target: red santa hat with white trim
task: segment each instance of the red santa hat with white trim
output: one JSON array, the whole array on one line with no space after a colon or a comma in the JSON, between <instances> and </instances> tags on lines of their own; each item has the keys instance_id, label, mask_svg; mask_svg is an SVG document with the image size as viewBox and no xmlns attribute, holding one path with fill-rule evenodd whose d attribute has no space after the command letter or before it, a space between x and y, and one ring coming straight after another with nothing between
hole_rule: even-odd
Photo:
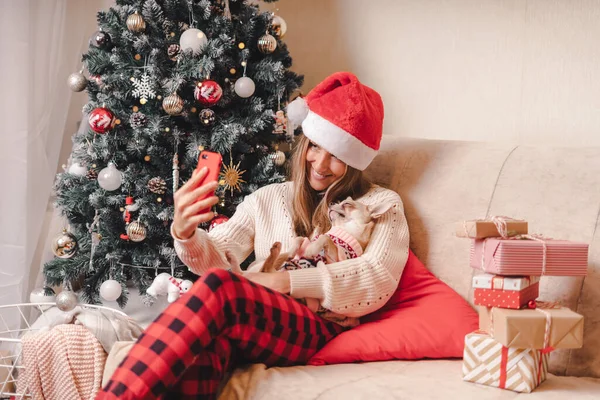
<instances>
[{"instance_id":1,"label":"red santa hat with white trim","mask_svg":"<svg viewBox=\"0 0 600 400\"><path fill-rule=\"evenodd\" d=\"M302 125L302 130L305 136L348 165L359 170L365 170L377 154L380 147L383 125L384 109L381 97L376 91L360 83L356 76L348 72L337 72L328 77L314 88L305 98L297 98L288 105L287 110L289 119L295 126Z\"/></svg>"}]
</instances>

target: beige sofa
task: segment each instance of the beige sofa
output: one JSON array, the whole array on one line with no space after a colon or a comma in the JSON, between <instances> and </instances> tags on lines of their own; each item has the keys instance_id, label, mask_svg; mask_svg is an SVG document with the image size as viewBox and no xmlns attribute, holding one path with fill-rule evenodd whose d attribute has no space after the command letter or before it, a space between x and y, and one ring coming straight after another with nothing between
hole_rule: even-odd
<instances>
[{"instance_id":1,"label":"beige sofa","mask_svg":"<svg viewBox=\"0 0 600 400\"><path fill-rule=\"evenodd\" d=\"M559 302L585 316L584 348L558 351L551 354L549 379L531 394L523 395L494 388L480 386L462 381L460 360L396 361L316 367L308 366L266 369L262 364L236 370L223 389L221 399L404 399L512 399L518 396L527 396L531 399L600 399L600 232L596 234L600 204L600 148L553 148L445 141L408 140L386 137L382 145L382 153L367 171L373 180L399 192L403 199L411 234L411 247L428 268L466 299L472 301L471 278L474 273L468 262L468 240L453 237L455 223L462 220L497 215L504 215L527 219L530 223L530 232L552 237L591 243L589 274L586 278L546 277L542 278L540 298ZM148 321L148 309L124 310L143 321Z\"/></svg>"}]
</instances>

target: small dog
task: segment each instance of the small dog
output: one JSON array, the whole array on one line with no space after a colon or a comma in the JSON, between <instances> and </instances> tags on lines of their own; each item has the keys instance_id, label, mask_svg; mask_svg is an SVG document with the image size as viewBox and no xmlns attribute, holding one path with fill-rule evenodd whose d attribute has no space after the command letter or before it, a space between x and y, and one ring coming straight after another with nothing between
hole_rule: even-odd
<instances>
[{"instance_id":1,"label":"small dog","mask_svg":"<svg viewBox=\"0 0 600 400\"><path fill-rule=\"evenodd\" d=\"M311 241L304 237L297 237L291 249L284 253L281 252L281 243L277 242L272 246L269 256L263 261L262 272L273 272L285 270L315 267L317 261L322 261L327 264L361 256L368 243L375 225L375 221L389 209L392 205L367 206L349 197L338 204L334 204L329 207L329 216L332 226L331 230Z\"/></svg>"},{"instance_id":2,"label":"small dog","mask_svg":"<svg viewBox=\"0 0 600 400\"><path fill-rule=\"evenodd\" d=\"M304 237L296 238L291 249L284 253L281 252L281 243L276 241L270 250L270 255L263 261L262 272L273 272L306 268L314 268L321 261L327 264L361 256L369 241L375 225L376 220L389 210L391 204L372 206L367 206L349 197L345 200L329 207L329 216L332 226L328 232L317 237L312 241ZM358 318L348 317L328 310L322 307L316 298L296 299L304 304L323 318L337 323L345 327L353 327L359 324Z\"/></svg>"}]
</instances>

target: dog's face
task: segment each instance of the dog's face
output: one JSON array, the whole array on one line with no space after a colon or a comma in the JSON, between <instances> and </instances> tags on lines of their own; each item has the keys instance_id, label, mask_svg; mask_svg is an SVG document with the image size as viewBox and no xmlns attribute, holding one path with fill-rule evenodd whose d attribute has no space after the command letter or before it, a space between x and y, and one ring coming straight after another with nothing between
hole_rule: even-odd
<instances>
[{"instance_id":1,"label":"dog's face","mask_svg":"<svg viewBox=\"0 0 600 400\"><path fill-rule=\"evenodd\" d=\"M333 227L339 227L345 230L357 239L364 249L369 240L376 220L387 211L392 205L379 205L375 207L370 207L349 197L347 199L339 203L334 204L329 207L329 217Z\"/></svg>"}]
</instances>

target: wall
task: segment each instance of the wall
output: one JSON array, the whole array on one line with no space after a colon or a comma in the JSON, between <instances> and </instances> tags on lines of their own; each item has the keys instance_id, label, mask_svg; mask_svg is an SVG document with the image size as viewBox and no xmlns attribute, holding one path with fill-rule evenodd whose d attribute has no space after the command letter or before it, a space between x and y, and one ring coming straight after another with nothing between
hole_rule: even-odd
<instances>
[{"instance_id":1,"label":"wall","mask_svg":"<svg viewBox=\"0 0 600 400\"><path fill-rule=\"evenodd\" d=\"M306 75L304 93L329 74L337 70L351 70L363 81L381 92L386 106L385 134L422 138L512 142L537 144L582 145L600 145L600 47L596 44L600 33L600 2L595 0L323 0L282 0L274 4L262 4L263 9L275 10L289 23L285 39L294 58L294 69Z\"/></svg>"}]
</instances>

